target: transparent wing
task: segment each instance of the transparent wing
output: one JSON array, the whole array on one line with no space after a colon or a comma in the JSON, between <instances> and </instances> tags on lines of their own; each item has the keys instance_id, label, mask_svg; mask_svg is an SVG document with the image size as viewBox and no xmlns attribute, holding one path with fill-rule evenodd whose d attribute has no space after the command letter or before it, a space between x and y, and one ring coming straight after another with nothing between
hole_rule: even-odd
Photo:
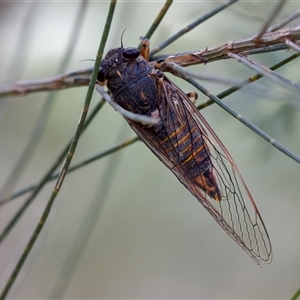
<instances>
[{"instance_id":1,"label":"transparent wing","mask_svg":"<svg viewBox=\"0 0 300 300\"><path fill-rule=\"evenodd\" d=\"M189 124L190 128L194 128L196 126L204 142L205 150L212 166L212 172L215 183L218 188L220 197L211 197L191 175L180 163L174 163L174 153L170 156L170 149L165 147L164 143L138 125L129 121L132 128L151 150L176 176L183 184L198 200L227 234L231 236L236 243L258 264L261 262L267 263L271 262L272 256L272 250L270 240L266 228L255 203L235 163L223 144L206 121L187 96L175 85L165 77L157 80L158 94L158 106L161 112L166 105L169 118L164 118L165 128L171 128L176 126L173 116L176 116L181 124ZM174 151L177 151L179 157L182 150L178 145L183 137L181 131L175 130L171 132L176 135L178 143L174 143ZM192 148L195 138L191 131L188 138ZM197 153L197 149L192 150Z\"/></svg>"}]
</instances>

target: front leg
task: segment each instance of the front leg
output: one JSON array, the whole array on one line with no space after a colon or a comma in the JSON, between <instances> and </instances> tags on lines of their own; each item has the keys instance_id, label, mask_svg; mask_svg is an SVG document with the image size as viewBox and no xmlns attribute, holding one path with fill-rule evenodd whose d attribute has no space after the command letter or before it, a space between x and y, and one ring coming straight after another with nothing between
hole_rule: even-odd
<instances>
[{"instance_id":1,"label":"front leg","mask_svg":"<svg viewBox=\"0 0 300 300\"><path fill-rule=\"evenodd\" d=\"M191 92L186 94L189 99L191 100L194 105L196 105L196 102L198 98L198 94L195 92Z\"/></svg>"},{"instance_id":2,"label":"front leg","mask_svg":"<svg viewBox=\"0 0 300 300\"><path fill-rule=\"evenodd\" d=\"M146 38L142 38L142 40L140 48L140 52L141 56L142 56L148 61L149 61L150 45L150 41Z\"/></svg>"}]
</instances>

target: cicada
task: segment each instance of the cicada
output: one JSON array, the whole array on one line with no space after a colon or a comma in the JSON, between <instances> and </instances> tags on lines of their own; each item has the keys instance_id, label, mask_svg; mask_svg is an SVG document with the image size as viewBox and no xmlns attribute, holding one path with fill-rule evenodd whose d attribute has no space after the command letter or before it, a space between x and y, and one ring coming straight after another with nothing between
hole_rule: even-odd
<instances>
[{"instance_id":1,"label":"cicada","mask_svg":"<svg viewBox=\"0 0 300 300\"><path fill-rule=\"evenodd\" d=\"M149 52L147 47L142 51L132 47L126 48L122 46L108 52L101 64L98 75L98 81L103 84L105 83L111 92L112 100L125 110L134 114L146 116L158 120L153 124L145 123L126 118L128 123L138 136L178 179L197 199L223 229L257 264L271 262L272 252L270 239L263 221L255 203L235 163L223 144L192 102L190 94L186 94L177 86L161 71L147 60Z\"/></svg>"}]
</instances>

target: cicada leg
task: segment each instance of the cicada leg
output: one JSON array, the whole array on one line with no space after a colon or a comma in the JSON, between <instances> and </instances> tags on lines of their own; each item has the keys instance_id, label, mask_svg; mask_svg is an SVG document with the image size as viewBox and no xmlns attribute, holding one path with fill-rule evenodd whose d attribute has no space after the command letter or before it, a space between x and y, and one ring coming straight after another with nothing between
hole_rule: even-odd
<instances>
[{"instance_id":1,"label":"cicada leg","mask_svg":"<svg viewBox=\"0 0 300 300\"><path fill-rule=\"evenodd\" d=\"M149 61L150 45L150 41L146 38L142 38L142 40L140 48L140 54L148 61Z\"/></svg>"},{"instance_id":2,"label":"cicada leg","mask_svg":"<svg viewBox=\"0 0 300 300\"><path fill-rule=\"evenodd\" d=\"M195 92L191 92L186 94L189 99L191 100L194 105L195 105L198 98L198 94Z\"/></svg>"}]
</instances>

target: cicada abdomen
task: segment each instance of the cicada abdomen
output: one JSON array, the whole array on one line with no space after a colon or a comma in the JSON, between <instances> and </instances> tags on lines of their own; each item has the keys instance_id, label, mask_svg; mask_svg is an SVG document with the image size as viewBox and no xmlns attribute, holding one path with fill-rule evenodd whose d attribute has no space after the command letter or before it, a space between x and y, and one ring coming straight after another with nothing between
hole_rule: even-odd
<instances>
[{"instance_id":1,"label":"cicada abdomen","mask_svg":"<svg viewBox=\"0 0 300 300\"><path fill-rule=\"evenodd\" d=\"M128 123L140 138L161 161L169 168L184 185L202 204L219 224L248 254L257 263L271 261L272 250L269 237L259 212L236 166L229 153L186 94L173 83L159 70L151 66L136 48L126 48L120 47L109 51L101 64L98 76L100 82L107 82L107 86L112 93L113 101L126 110L136 114L148 116L159 120L154 124L145 124L127 119Z\"/></svg>"}]
</instances>

